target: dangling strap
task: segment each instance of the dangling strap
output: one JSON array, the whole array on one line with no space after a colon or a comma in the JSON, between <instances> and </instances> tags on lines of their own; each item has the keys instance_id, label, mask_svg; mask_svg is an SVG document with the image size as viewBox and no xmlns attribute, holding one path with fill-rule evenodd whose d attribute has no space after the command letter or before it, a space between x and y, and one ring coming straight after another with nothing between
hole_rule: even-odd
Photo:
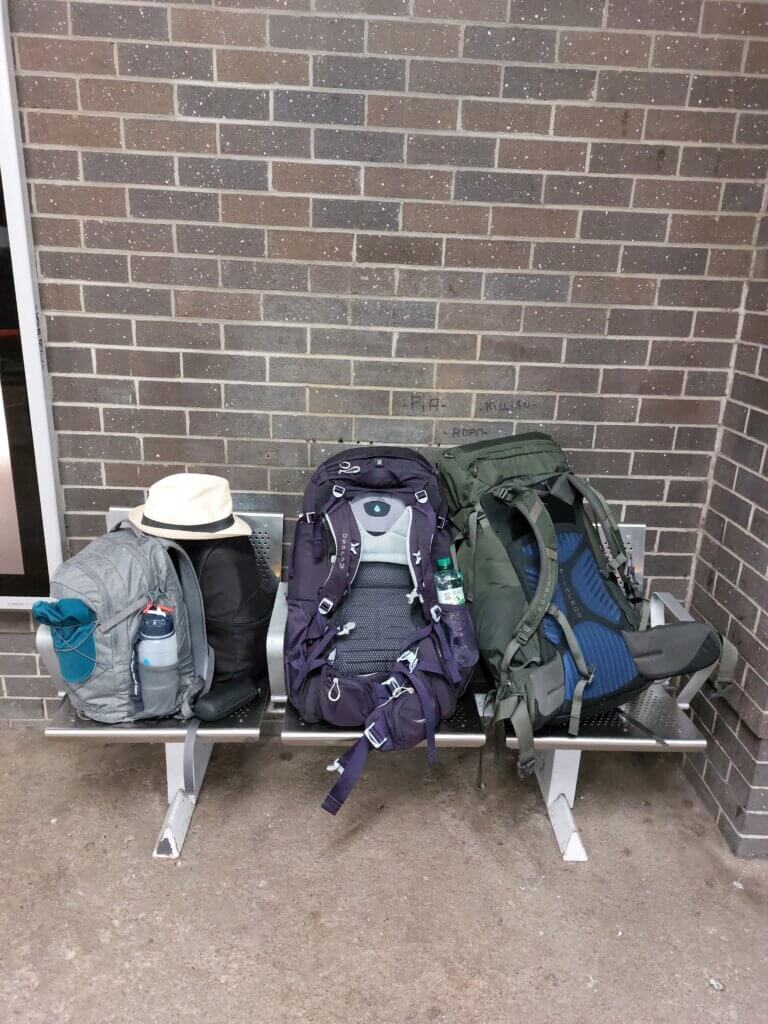
<instances>
[{"instance_id":1,"label":"dangling strap","mask_svg":"<svg viewBox=\"0 0 768 1024\"><path fill-rule=\"evenodd\" d=\"M321 806L325 810L333 815L337 814L350 794L363 771L367 761L368 753L373 748L366 732L339 758L335 762L328 770L338 770L341 776L326 796Z\"/></svg>"},{"instance_id":2,"label":"dangling strap","mask_svg":"<svg viewBox=\"0 0 768 1024\"><path fill-rule=\"evenodd\" d=\"M562 631L564 638L581 678L574 688L569 725L569 734L576 736L579 732L580 723L584 692L594 679L594 670L587 665L584 655L574 631L565 614L553 603L547 612L556 620Z\"/></svg>"}]
</instances>

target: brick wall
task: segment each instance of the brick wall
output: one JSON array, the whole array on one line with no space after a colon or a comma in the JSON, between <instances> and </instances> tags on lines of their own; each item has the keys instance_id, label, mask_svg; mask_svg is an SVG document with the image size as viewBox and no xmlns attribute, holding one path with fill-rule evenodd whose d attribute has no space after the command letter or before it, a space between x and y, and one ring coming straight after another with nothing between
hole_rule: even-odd
<instances>
[{"instance_id":1,"label":"brick wall","mask_svg":"<svg viewBox=\"0 0 768 1024\"><path fill-rule=\"evenodd\" d=\"M341 444L392 441L428 448L540 426L554 433L629 520L648 522L650 577L684 597L687 593L725 405L768 169L768 4L677 0L199 0L192 3L10 1L69 543L73 550L103 530L109 504L140 502L145 486L167 472L188 468L227 472L240 502L294 513L310 465ZM17 621L0 646L22 653L0 657L5 689L0 716L21 719L43 715L44 681L28 678L35 662Z\"/></svg>"},{"instance_id":2,"label":"brick wall","mask_svg":"<svg viewBox=\"0 0 768 1024\"><path fill-rule=\"evenodd\" d=\"M714 465L712 494L705 520L700 554L696 566L693 596L695 609L729 635L739 648L738 685L728 696L728 700L714 701L706 694L697 704L697 715L711 737L707 754L689 761L686 771L714 813L731 847L741 855L768 854L768 567L768 348L765 343L768 338L768 216L760 228L734 367L734 375L725 411L722 443Z\"/></svg>"}]
</instances>

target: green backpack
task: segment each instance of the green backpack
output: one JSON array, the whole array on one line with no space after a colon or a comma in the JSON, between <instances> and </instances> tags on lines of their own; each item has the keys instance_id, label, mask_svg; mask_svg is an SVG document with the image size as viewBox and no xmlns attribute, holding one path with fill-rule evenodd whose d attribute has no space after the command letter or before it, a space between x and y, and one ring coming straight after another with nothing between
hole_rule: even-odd
<instances>
[{"instance_id":1,"label":"green backpack","mask_svg":"<svg viewBox=\"0 0 768 1024\"><path fill-rule=\"evenodd\" d=\"M447 495L458 557L483 662L495 686L493 721L500 729L509 718L519 742L521 774L533 770L533 733L549 722L566 721L571 734L578 734L580 719L620 706L655 680L717 664L721 651L718 635L705 624L691 622L645 630L648 610L616 520L604 497L585 480L573 474L561 447L547 434L534 432L446 449L437 461Z\"/></svg>"}]
</instances>

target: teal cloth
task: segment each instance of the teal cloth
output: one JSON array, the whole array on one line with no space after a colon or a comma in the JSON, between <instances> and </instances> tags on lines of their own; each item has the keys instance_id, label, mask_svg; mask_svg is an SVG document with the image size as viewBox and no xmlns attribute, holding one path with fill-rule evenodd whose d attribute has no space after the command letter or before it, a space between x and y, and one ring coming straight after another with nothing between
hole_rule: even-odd
<instances>
[{"instance_id":1,"label":"teal cloth","mask_svg":"<svg viewBox=\"0 0 768 1024\"><path fill-rule=\"evenodd\" d=\"M31 612L36 622L50 625L54 648L63 680L71 684L81 684L91 676L96 665L96 650L94 633L96 613L82 600L69 598L56 601L36 601Z\"/></svg>"}]
</instances>

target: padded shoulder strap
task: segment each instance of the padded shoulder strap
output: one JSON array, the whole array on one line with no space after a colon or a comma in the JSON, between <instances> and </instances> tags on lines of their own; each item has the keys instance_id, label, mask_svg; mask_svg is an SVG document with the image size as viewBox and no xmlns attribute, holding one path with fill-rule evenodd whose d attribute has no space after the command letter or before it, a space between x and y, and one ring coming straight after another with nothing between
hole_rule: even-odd
<instances>
[{"instance_id":1,"label":"padded shoulder strap","mask_svg":"<svg viewBox=\"0 0 768 1024\"><path fill-rule=\"evenodd\" d=\"M186 551L178 544L170 540L162 539L161 542L167 551L173 551L177 555L181 585L188 618L193 661L196 674L204 680L205 684L200 695L208 692L213 678L214 656L207 642L207 633L202 595L198 579L191 561Z\"/></svg>"},{"instance_id":2,"label":"padded shoulder strap","mask_svg":"<svg viewBox=\"0 0 768 1024\"><path fill-rule=\"evenodd\" d=\"M325 513L325 519L334 539L335 554L328 577L320 590L318 612L325 617L343 600L357 571L361 553L361 539L357 523L347 500L339 499L336 504Z\"/></svg>"},{"instance_id":3,"label":"padded shoulder strap","mask_svg":"<svg viewBox=\"0 0 768 1024\"><path fill-rule=\"evenodd\" d=\"M548 512L536 492L530 489L515 492L506 486L490 491L494 496L507 503L526 519L538 546L540 567L536 589L533 596L516 625L513 637L506 649L501 668L503 678L507 673L511 662L520 647L524 646L536 630L551 604L557 582L557 540L554 525Z\"/></svg>"}]
</instances>

